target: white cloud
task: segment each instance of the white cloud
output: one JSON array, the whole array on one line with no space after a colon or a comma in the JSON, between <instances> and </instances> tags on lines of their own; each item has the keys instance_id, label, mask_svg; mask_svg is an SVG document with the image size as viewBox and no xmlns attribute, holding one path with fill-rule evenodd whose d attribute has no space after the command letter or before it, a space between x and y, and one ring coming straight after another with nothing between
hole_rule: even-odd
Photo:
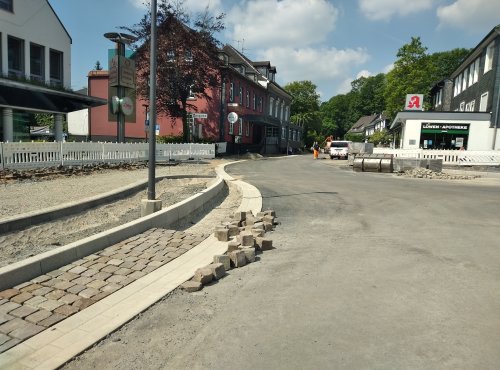
<instances>
[{"instance_id":1,"label":"white cloud","mask_svg":"<svg viewBox=\"0 0 500 370\"><path fill-rule=\"evenodd\" d=\"M206 9L207 5L211 11L219 11L221 7L221 0L185 0L183 6L183 7L187 12L192 13L202 12ZM128 0L132 5L140 9L150 8L151 4L150 0ZM160 0L157 0L157 4L160 4Z\"/></svg>"},{"instance_id":2,"label":"white cloud","mask_svg":"<svg viewBox=\"0 0 500 370\"><path fill-rule=\"evenodd\" d=\"M432 8L436 0L420 0L416 1L400 0L359 0L359 8L365 17L371 20L382 20L387 21L396 16L405 16L427 10Z\"/></svg>"},{"instance_id":3,"label":"white cloud","mask_svg":"<svg viewBox=\"0 0 500 370\"><path fill-rule=\"evenodd\" d=\"M228 28L232 31L228 39L244 41L244 45L249 48L259 48L265 45L269 47L286 45L298 48L321 43L327 39L328 35L335 27L339 12L328 0L256 0L252 1L244 1L230 9L226 21Z\"/></svg>"},{"instance_id":4,"label":"white cloud","mask_svg":"<svg viewBox=\"0 0 500 370\"><path fill-rule=\"evenodd\" d=\"M500 1L486 0L456 0L450 5L438 7L437 14L440 24L439 23L440 28L447 26L457 28L461 28L467 31L482 33L487 32L499 23L500 5Z\"/></svg>"},{"instance_id":5,"label":"white cloud","mask_svg":"<svg viewBox=\"0 0 500 370\"><path fill-rule=\"evenodd\" d=\"M352 75L351 69L363 64L369 59L369 55L365 49L351 49L339 50L331 47L314 49L309 47L308 48L296 49L288 47L276 47L259 52L258 56L259 60L270 60L272 64L277 67L277 77L280 84L284 84L295 81L310 80L315 84L323 91L331 91L337 89L338 81L343 79L347 75Z\"/></svg>"},{"instance_id":6,"label":"white cloud","mask_svg":"<svg viewBox=\"0 0 500 370\"><path fill-rule=\"evenodd\" d=\"M141 9L145 9L146 7L150 7L150 0L129 0L129 3L133 5L135 7Z\"/></svg>"}]
</instances>

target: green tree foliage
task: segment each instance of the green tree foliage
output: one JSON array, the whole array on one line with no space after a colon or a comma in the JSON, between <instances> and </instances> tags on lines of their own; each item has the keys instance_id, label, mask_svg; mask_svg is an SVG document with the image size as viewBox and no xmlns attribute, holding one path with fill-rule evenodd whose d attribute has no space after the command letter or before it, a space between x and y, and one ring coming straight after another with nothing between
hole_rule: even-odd
<instances>
[{"instance_id":1,"label":"green tree foliage","mask_svg":"<svg viewBox=\"0 0 500 370\"><path fill-rule=\"evenodd\" d=\"M347 133L344 138L345 138L345 140L356 142L364 142L365 140L364 135L355 133Z\"/></svg>"},{"instance_id":2,"label":"green tree foliage","mask_svg":"<svg viewBox=\"0 0 500 370\"><path fill-rule=\"evenodd\" d=\"M319 108L320 104L319 94L316 91L317 86L310 81L296 81L285 85L284 88L292 97L291 112L290 118L291 122L300 125L304 128L305 136L304 140L306 146L310 146L315 141L319 134L318 133L321 129L321 117Z\"/></svg>"},{"instance_id":3,"label":"green tree foliage","mask_svg":"<svg viewBox=\"0 0 500 370\"><path fill-rule=\"evenodd\" d=\"M183 117L183 136L185 141L189 141L189 128L187 120L187 110L196 108L187 100L193 94L207 100L211 100L210 91L220 85L220 67L219 50L221 45L215 37L216 33L224 29L223 21L224 13L213 17L206 8L204 13L199 14L194 17L186 12L183 6L184 1L159 0L157 16L157 74L156 78L157 98L157 111L174 117ZM138 24L131 27L122 27L137 38L136 47L137 89L140 96L145 99L149 99L150 51L150 41L151 19L150 12L147 12Z\"/></svg>"},{"instance_id":4,"label":"green tree foliage","mask_svg":"<svg viewBox=\"0 0 500 370\"><path fill-rule=\"evenodd\" d=\"M470 49L461 48L457 48L450 51L438 52L434 53L429 56L429 74L432 74L432 79L435 84L444 78L449 77L451 74L460 64L467 56L470 53Z\"/></svg>"},{"instance_id":5,"label":"green tree foliage","mask_svg":"<svg viewBox=\"0 0 500 370\"><path fill-rule=\"evenodd\" d=\"M385 130L375 132L375 133L368 137L368 143L372 143L376 146L388 146L392 141L392 136L388 131L384 129Z\"/></svg>"}]
</instances>

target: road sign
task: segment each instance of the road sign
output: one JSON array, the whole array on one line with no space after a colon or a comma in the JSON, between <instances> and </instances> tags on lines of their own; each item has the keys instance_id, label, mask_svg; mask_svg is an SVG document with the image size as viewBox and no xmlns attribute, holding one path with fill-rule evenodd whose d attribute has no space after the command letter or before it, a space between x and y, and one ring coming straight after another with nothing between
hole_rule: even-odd
<instances>
[{"instance_id":1,"label":"road sign","mask_svg":"<svg viewBox=\"0 0 500 370\"><path fill-rule=\"evenodd\" d=\"M229 122L231 123L235 123L238 119L238 114L234 112L230 112L227 117Z\"/></svg>"},{"instance_id":2,"label":"road sign","mask_svg":"<svg viewBox=\"0 0 500 370\"><path fill-rule=\"evenodd\" d=\"M204 119L208 118L208 114L206 113L192 113L192 117L196 119L198 118L199 119Z\"/></svg>"}]
</instances>

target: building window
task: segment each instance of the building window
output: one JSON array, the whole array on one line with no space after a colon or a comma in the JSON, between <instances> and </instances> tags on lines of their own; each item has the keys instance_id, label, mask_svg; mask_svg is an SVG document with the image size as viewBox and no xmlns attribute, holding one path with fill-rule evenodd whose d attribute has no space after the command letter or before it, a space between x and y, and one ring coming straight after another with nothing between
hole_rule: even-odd
<instances>
[{"instance_id":1,"label":"building window","mask_svg":"<svg viewBox=\"0 0 500 370\"><path fill-rule=\"evenodd\" d=\"M488 92L481 94L479 110L481 112L486 112L487 108L488 98Z\"/></svg>"},{"instance_id":2,"label":"building window","mask_svg":"<svg viewBox=\"0 0 500 370\"><path fill-rule=\"evenodd\" d=\"M473 112L474 112L475 108L475 100L473 100L469 103L470 105L470 111Z\"/></svg>"},{"instance_id":3,"label":"building window","mask_svg":"<svg viewBox=\"0 0 500 370\"><path fill-rule=\"evenodd\" d=\"M20 39L8 36L8 72L9 76L14 77L20 77L24 75L24 41Z\"/></svg>"},{"instance_id":4,"label":"building window","mask_svg":"<svg viewBox=\"0 0 500 370\"><path fill-rule=\"evenodd\" d=\"M464 111L465 109L465 102L461 102L460 104L459 111Z\"/></svg>"},{"instance_id":5,"label":"building window","mask_svg":"<svg viewBox=\"0 0 500 370\"><path fill-rule=\"evenodd\" d=\"M282 139L286 139L286 130L285 132L286 128L284 127L283 126L281 130L282 136L281 134Z\"/></svg>"},{"instance_id":6,"label":"building window","mask_svg":"<svg viewBox=\"0 0 500 370\"><path fill-rule=\"evenodd\" d=\"M233 82L230 83L229 94L229 101L232 102L234 101L234 86Z\"/></svg>"},{"instance_id":7,"label":"building window","mask_svg":"<svg viewBox=\"0 0 500 370\"><path fill-rule=\"evenodd\" d=\"M45 77L44 70L44 47L36 44L30 43L30 78L33 80L44 81Z\"/></svg>"},{"instance_id":8,"label":"building window","mask_svg":"<svg viewBox=\"0 0 500 370\"><path fill-rule=\"evenodd\" d=\"M468 84L469 88L474 82L473 83L474 76L474 71L475 65L473 62L469 67Z\"/></svg>"},{"instance_id":9,"label":"building window","mask_svg":"<svg viewBox=\"0 0 500 370\"><path fill-rule=\"evenodd\" d=\"M460 77L456 77L454 81L454 96L458 95L459 78Z\"/></svg>"},{"instance_id":10,"label":"building window","mask_svg":"<svg viewBox=\"0 0 500 370\"><path fill-rule=\"evenodd\" d=\"M478 81L479 71L480 62L480 58L477 58L474 63L474 70L473 83L476 83Z\"/></svg>"},{"instance_id":11,"label":"building window","mask_svg":"<svg viewBox=\"0 0 500 370\"><path fill-rule=\"evenodd\" d=\"M254 92L253 95L253 110L256 110L256 97Z\"/></svg>"},{"instance_id":12,"label":"building window","mask_svg":"<svg viewBox=\"0 0 500 370\"><path fill-rule=\"evenodd\" d=\"M492 69L493 63L493 62L494 42L493 42L489 44L486 50L486 55L485 59L484 72L485 73Z\"/></svg>"},{"instance_id":13,"label":"building window","mask_svg":"<svg viewBox=\"0 0 500 370\"><path fill-rule=\"evenodd\" d=\"M243 120L244 119L240 118L238 120L239 122L238 129L238 133L241 137L243 134Z\"/></svg>"},{"instance_id":14,"label":"building window","mask_svg":"<svg viewBox=\"0 0 500 370\"><path fill-rule=\"evenodd\" d=\"M243 105L243 88L240 83L239 92L239 101L240 105Z\"/></svg>"},{"instance_id":15,"label":"building window","mask_svg":"<svg viewBox=\"0 0 500 370\"><path fill-rule=\"evenodd\" d=\"M186 50L185 51L185 61L187 62L191 62L193 61L193 57L192 50L190 49Z\"/></svg>"},{"instance_id":16,"label":"building window","mask_svg":"<svg viewBox=\"0 0 500 370\"><path fill-rule=\"evenodd\" d=\"M13 12L13 0L0 0L0 9L3 9L8 11Z\"/></svg>"},{"instance_id":17,"label":"building window","mask_svg":"<svg viewBox=\"0 0 500 370\"><path fill-rule=\"evenodd\" d=\"M51 49L49 58L50 64L50 80L51 84L58 85L63 85L63 53L55 50Z\"/></svg>"},{"instance_id":18,"label":"building window","mask_svg":"<svg viewBox=\"0 0 500 370\"><path fill-rule=\"evenodd\" d=\"M169 49L167 52L167 62L174 62L175 58L175 51L173 49Z\"/></svg>"},{"instance_id":19,"label":"building window","mask_svg":"<svg viewBox=\"0 0 500 370\"><path fill-rule=\"evenodd\" d=\"M235 134L234 133L234 123L231 123L230 121L228 128L230 136L231 135Z\"/></svg>"},{"instance_id":20,"label":"building window","mask_svg":"<svg viewBox=\"0 0 500 370\"><path fill-rule=\"evenodd\" d=\"M462 74L462 91L465 91L467 87L467 83L468 69L466 69Z\"/></svg>"},{"instance_id":21,"label":"building window","mask_svg":"<svg viewBox=\"0 0 500 370\"><path fill-rule=\"evenodd\" d=\"M247 88L246 95L246 106L247 108L250 107L250 95L248 90Z\"/></svg>"},{"instance_id":22,"label":"building window","mask_svg":"<svg viewBox=\"0 0 500 370\"><path fill-rule=\"evenodd\" d=\"M190 100L196 100L196 96L193 90L193 85L190 85L189 89L189 93L188 98Z\"/></svg>"},{"instance_id":23,"label":"building window","mask_svg":"<svg viewBox=\"0 0 500 370\"><path fill-rule=\"evenodd\" d=\"M269 108L269 115L271 116L273 115L273 111L274 99L273 97L270 97Z\"/></svg>"},{"instance_id":24,"label":"building window","mask_svg":"<svg viewBox=\"0 0 500 370\"><path fill-rule=\"evenodd\" d=\"M248 122L246 122L246 131L245 129L246 133L246 136L249 137L250 135L250 123Z\"/></svg>"}]
</instances>

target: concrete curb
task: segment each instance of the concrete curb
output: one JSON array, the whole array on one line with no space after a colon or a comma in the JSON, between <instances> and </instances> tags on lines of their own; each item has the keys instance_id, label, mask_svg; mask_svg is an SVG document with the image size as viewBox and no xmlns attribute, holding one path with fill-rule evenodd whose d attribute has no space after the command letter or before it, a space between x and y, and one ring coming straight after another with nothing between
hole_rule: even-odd
<instances>
[{"instance_id":1,"label":"concrete curb","mask_svg":"<svg viewBox=\"0 0 500 370\"><path fill-rule=\"evenodd\" d=\"M220 242L212 235L197 246L172 261L78 313L34 336L5 352L0 355L0 367L26 369L54 369L58 368L112 332L116 330L155 303L167 294L192 277L197 269L212 262L214 255L225 253L227 249L227 242ZM243 182L235 180L224 172L224 167L231 163L218 166L217 171L219 180L213 187L228 181L233 181L241 190L243 199L239 209L250 210L257 213L261 211L262 199L257 188Z\"/></svg>"},{"instance_id":2,"label":"concrete curb","mask_svg":"<svg viewBox=\"0 0 500 370\"><path fill-rule=\"evenodd\" d=\"M35 225L48 221L72 215L76 213L84 211L92 207L118 200L144 189L148 185L148 180L144 180L117 189L112 191L88 198L82 201L71 202L37 211L30 212L25 214L7 218L0 220L0 235L6 233L29 227ZM189 176L179 175L166 175L157 177L156 182L165 179L200 178L205 178L208 176L194 175Z\"/></svg>"},{"instance_id":3,"label":"concrete curb","mask_svg":"<svg viewBox=\"0 0 500 370\"><path fill-rule=\"evenodd\" d=\"M187 199L160 211L125 224L52 250L26 259L5 267L0 268L0 290L4 290L63 266L116 243L154 227L166 227L197 210L219 194L225 186L225 182L220 176L209 187L201 192Z\"/></svg>"}]
</instances>

